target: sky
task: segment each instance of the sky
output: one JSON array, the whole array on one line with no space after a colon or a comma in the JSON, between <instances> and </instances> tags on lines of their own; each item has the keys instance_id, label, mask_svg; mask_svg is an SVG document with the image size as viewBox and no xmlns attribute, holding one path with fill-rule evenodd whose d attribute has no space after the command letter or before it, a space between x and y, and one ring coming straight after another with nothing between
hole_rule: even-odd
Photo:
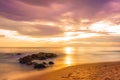
<instances>
[{"instance_id":1,"label":"sky","mask_svg":"<svg viewBox=\"0 0 120 80\"><path fill-rule=\"evenodd\" d=\"M120 46L120 0L0 0L0 47L52 47L71 46Z\"/></svg>"}]
</instances>

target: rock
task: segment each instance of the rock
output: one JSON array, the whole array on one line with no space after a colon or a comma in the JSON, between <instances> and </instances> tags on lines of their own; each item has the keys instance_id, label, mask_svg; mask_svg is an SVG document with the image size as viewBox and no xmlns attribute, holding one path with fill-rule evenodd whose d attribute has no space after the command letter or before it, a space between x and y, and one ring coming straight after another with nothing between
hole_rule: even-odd
<instances>
[{"instance_id":1,"label":"rock","mask_svg":"<svg viewBox=\"0 0 120 80\"><path fill-rule=\"evenodd\" d=\"M57 55L53 53L51 53L39 52L41 53L29 55L19 58L19 63L29 65L34 65L35 70L36 69L39 69L46 68L46 65L47 67L49 63L49 65L53 65L55 63L51 61L48 62L48 64L45 62L41 63L42 64L34 63L33 60L44 60L57 57ZM21 53L16 54L19 55L21 55Z\"/></svg>"},{"instance_id":2,"label":"rock","mask_svg":"<svg viewBox=\"0 0 120 80\"><path fill-rule=\"evenodd\" d=\"M33 59L31 56L26 56L24 57L19 59L19 63L24 64L31 62Z\"/></svg>"},{"instance_id":3,"label":"rock","mask_svg":"<svg viewBox=\"0 0 120 80\"><path fill-rule=\"evenodd\" d=\"M34 59L38 59L38 55L37 54L33 54L30 56Z\"/></svg>"},{"instance_id":4,"label":"rock","mask_svg":"<svg viewBox=\"0 0 120 80\"><path fill-rule=\"evenodd\" d=\"M43 64L48 64L45 62L43 62Z\"/></svg>"},{"instance_id":5,"label":"rock","mask_svg":"<svg viewBox=\"0 0 120 80\"><path fill-rule=\"evenodd\" d=\"M15 55L22 55L22 53L18 53Z\"/></svg>"},{"instance_id":6,"label":"rock","mask_svg":"<svg viewBox=\"0 0 120 80\"><path fill-rule=\"evenodd\" d=\"M30 62L27 62L26 65L32 65L34 63Z\"/></svg>"},{"instance_id":7,"label":"rock","mask_svg":"<svg viewBox=\"0 0 120 80\"><path fill-rule=\"evenodd\" d=\"M49 60L49 64L52 65L55 63L51 61L50 62Z\"/></svg>"},{"instance_id":8,"label":"rock","mask_svg":"<svg viewBox=\"0 0 120 80\"><path fill-rule=\"evenodd\" d=\"M42 69L47 67L43 64L35 64L34 67L36 69Z\"/></svg>"}]
</instances>

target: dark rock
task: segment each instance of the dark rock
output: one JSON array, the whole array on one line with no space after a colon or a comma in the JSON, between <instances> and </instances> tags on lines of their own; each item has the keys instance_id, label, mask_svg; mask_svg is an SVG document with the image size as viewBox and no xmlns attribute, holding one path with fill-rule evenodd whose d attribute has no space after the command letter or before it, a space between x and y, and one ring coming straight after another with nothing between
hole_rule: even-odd
<instances>
[{"instance_id":1,"label":"dark rock","mask_svg":"<svg viewBox=\"0 0 120 80\"><path fill-rule=\"evenodd\" d=\"M34 67L36 69L42 69L47 67L43 64L35 64Z\"/></svg>"},{"instance_id":2,"label":"dark rock","mask_svg":"<svg viewBox=\"0 0 120 80\"><path fill-rule=\"evenodd\" d=\"M37 54L33 54L30 56L34 59L38 59L38 55Z\"/></svg>"},{"instance_id":3,"label":"dark rock","mask_svg":"<svg viewBox=\"0 0 120 80\"><path fill-rule=\"evenodd\" d=\"M50 62L49 60L49 64L52 65L55 63L51 61Z\"/></svg>"},{"instance_id":4,"label":"dark rock","mask_svg":"<svg viewBox=\"0 0 120 80\"><path fill-rule=\"evenodd\" d=\"M43 64L48 64L45 62L43 62Z\"/></svg>"},{"instance_id":5,"label":"dark rock","mask_svg":"<svg viewBox=\"0 0 120 80\"><path fill-rule=\"evenodd\" d=\"M31 61L36 60L44 60L57 57L57 55L53 53L47 53L41 52L37 54L28 55L21 58L19 58L19 63L29 65L34 65L34 68L37 69L38 68L39 69L46 68L47 64L48 63L44 62L40 64L33 62ZM51 61L50 60L48 64L51 65L53 65L55 63ZM21 55L21 53L17 54L20 55Z\"/></svg>"},{"instance_id":6,"label":"dark rock","mask_svg":"<svg viewBox=\"0 0 120 80\"><path fill-rule=\"evenodd\" d=\"M26 65L32 65L34 63L30 62L27 62Z\"/></svg>"},{"instance_id":7,"label":"dark rock","mask_svg":"<svg viewBox=\"0 0 120 80\"><path fill-rule=\"evenodd\" d=\"M30 56L26 56L24 57L19 59L19 63L24 64L25 64L32 61L34 59Z\"/></svg>"},{"instance_id":8,"label":"dark rock","mask_svg":"<svg viewBox=\"0 0 120 80\"><path fill-rule=\"evenodd\" d=\"M18 53L15 55L22 55L22 53Z\"/></svg>"}]
</instances>

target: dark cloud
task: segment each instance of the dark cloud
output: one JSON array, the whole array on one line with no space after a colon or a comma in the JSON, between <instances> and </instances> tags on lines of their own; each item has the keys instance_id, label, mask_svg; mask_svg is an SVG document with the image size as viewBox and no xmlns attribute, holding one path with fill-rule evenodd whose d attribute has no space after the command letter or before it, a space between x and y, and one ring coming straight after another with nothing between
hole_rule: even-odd
<instances>
[{"instance_id":1,"label":"dark cloud","mask_svg":"<svg viewBox=\"0 0 120 80\"><path fill-rule=\"evenodd\" d=\"M72 18L76 20L76 19L83 18L88 18L92 19L97 16L97 17L101 17L96 14L105 9L103 8L108 6L105 6L111 2L111 1L115 1L113 0L15 0L17 1L9 0L1 0L0 3L0 15L4 16L10 19L19 20L34 20L38 19L43 20L57 20L59 16L60 17L63 14L68 12L72 12L73 14L72 13Z\"/></svg>"},{"instance_id":2,"label":"dark cloud","mask_svg":"<svg viewBox=\"0 0 120 80\"><path fill-rule=\"evenodd\" d=\"M48 7L49 8L38 7L40 8L29 5L26 5L18 1L6 0L3 1L0 1L0 15L1 15L10 19L17 20L29 20L27 21L31 20L35 20L38 19L43 20L41 19L49 20L49 18L52 20L55 18L56 14L60 14L61 12L62 11L54 12L56 11L51 11L52 9Z\"/></svg>"},{"instance_id":3,"label":"dark cloud","mask_svg":"<svg viewBox=\"0 0 120 80\"><path fill-rule=\"evenodd\" d=\"M26 17L23 16L27 15L23 12L25 11L21 9L17 6L18 5L13 2L15 1L9 0L5 0L3 1L4 0L0 1L0 15L7 17L7 18L16 20L19 19L20 21L21 17L25 17L24 18L26 21Z\"/></svg>"}]
</instances>

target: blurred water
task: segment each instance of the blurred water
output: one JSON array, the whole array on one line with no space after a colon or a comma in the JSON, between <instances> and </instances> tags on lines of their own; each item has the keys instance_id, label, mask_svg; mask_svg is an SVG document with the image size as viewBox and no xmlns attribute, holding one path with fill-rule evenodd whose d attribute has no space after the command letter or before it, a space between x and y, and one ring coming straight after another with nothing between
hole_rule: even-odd
<instances>
[{"instance_id":1,"label":"blurred water","mask_svg":"<svg viewBox=\"0 0 120 80\"><path fill-rule=\"evenodd\" d=\"M41 74L45 74L43 73L47 72L63 68L69 66L81 64L91 63L102 62L119 61L120 61L120 47L62 47L54 48L56 47L49 48L51 47L46 48L42 47L38 48L34 48L30 47L32 48L0 48L0 80L11 80L18 77L28 76L32 75ZM52 59L55 63L55 65L46 69L42 70L34 70L32 66L30 66L22 65L18 63L18 59L23 56L34 53L38 53L39 52L52 52L57 54L61 57L55 58L57 59ZM23 53L23 55L16 55L16 53Z\"/></svg>"}]
</instances>

